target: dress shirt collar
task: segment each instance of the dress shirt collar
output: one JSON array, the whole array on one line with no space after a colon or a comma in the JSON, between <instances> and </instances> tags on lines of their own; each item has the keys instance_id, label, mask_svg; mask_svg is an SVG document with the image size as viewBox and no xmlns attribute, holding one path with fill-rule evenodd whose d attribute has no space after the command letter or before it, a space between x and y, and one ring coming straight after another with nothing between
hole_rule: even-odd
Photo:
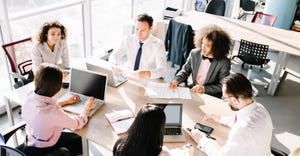
<instances>
[{"instance_id":1,"label":"dress shirt collar","mask_svg":"<svg viewBox=\"0 0 300 156\"><path fill-rule=\"evenodd\" d=\"M147 44L147 43L152 41L152 37L154 37L150 34L146 40L142 41L143 45ZM136 40L138 46L140 42L136 34L135 36Z\"/></svg>"},{"instance_id":2,"label":"dress shirt collar","mask_svg":"<svg viewBox=\"0 0 300 156\"><path fill-rule=\"evenodd\" d=\"M41 104L40 102L41 106L47 104L55 104L58 102L53 98L49 97L36 94L34 91L31 93L33 98L38 100L42 102Z\"/></svg>"},{"instance_id":3,"label":"dress shirt collar","mask_svg":"<svg viewBox=\"0 0 300 156\"><path fill-rule=\"evenodd\" d=\"M237 117L237 121L242 120L242 121L249 117L251 112L253 112L251 111L257 107L256 101L254 99L253 102L245 107L239 110L236 115Z\"/></svg>"}]
</instances>

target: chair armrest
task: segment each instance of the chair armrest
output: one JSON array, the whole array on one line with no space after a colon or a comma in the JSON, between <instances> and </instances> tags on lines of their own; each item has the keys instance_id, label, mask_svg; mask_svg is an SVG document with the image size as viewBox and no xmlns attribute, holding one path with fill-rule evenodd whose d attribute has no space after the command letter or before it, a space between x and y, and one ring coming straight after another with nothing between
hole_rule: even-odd
<instances>
[{"instance_id":1,"label":"chair armrest","mask_svg":"<svg viewBox=\"0 0 300 156\"><path fill-rule=\"evenodd\" d=\"M18 63L18 68L21 74L21 75L25 75L29 73L31 71L32 61L33 60L27 60L23 62L19 64ZM29 68L29 70L27 69L25 68Z\"/></svg>"},{"instance_id":2,"label":"chair armrest","mask_svg":"<svg viewBox=\"0 0 300 156\"><path fill-rule=\"evenodd\" d=\"M271 153L275 156L288 156L288 154L284 153L286 152L280 151L280 150L276 148L271 146Z\"/></svg>"},{"instance_id":3,"label":"chair armrest","mask_svg":"<svg viewBox=\"0 0 300 156\"><path fill-rule=\"evenodd\" d=\"M14 72L10 72L10 74L13 78L20 79L25 85L25 83L27 80L25 77L20 74Z\"/></svg>"},{"instance_id":4,"label":"chair armrest","mask_svg":"<svg viewBox=\"0 0 300 156\"><path fill-rule=\"evenodd\" d=\"M7 128L9 129L4 130L4 132L2 134L5 140L5 144L7 142L12 135L16 133L16 131L20 129L25 128L26 123L24 122L26 121L21 121L23 122L20 122L11 127Z\"/></svg>"}]
</instances>

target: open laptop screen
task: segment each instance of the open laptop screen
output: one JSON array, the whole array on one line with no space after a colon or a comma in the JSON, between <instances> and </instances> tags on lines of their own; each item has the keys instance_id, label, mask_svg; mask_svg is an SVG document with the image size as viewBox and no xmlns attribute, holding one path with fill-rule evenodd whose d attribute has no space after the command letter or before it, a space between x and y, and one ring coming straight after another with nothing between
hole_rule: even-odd
<instances>
[{"instance_id":1,"label":"open laptop screen","mask_svg":"<svg viewBox=\"0 0 300 156\"><path fill-rule=\"evenodd\" d=\"M77 69L72 68L71 71L70 92L72 92L88 96L93 96L93 97L104 101L106 85L107 77L106 75L102 75L94 72Z\"/></svg>"},{"instance_id":2,"label":"open laptop screen","mask_svg":"<svg viewBox=\"0 0 300 156\"><path fill-rule=\"evenodd\" d=\"M164 110L166 117L166 126L181 126L182 122L182 104L172 103L173 104L164 103L166 104L160 103L152 103L152 104L156 105L160 108Z\"/></svg>"}]
</instances>

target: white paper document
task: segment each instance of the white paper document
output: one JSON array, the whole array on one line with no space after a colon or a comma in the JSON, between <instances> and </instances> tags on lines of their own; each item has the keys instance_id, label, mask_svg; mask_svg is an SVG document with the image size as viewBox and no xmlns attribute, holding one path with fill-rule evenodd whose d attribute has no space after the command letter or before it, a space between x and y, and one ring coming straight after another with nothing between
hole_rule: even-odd
<instances>
[{"instance_id":1,"label":"white paper document","mask_svg":"<svg viewBox=\"0 0 300 156\"><path fill-rule=\"evenodd\" d=\"M191 99L190 89L185 87L178 87L175 89L173 89L169 88L169 84L167 83L162 83L148 82L147 86L145 89L145 96L148 96L152 98L178 98L187 99Z\"/></svg>"}]
</instances>

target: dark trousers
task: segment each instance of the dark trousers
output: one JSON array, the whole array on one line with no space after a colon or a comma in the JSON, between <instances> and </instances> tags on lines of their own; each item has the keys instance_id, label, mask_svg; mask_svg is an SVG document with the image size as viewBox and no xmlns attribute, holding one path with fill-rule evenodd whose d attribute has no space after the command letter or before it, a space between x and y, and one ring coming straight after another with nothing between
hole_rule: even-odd
<instances>
[{"instance_id":1,"label":"dark trousers","mask_svg":"<svg viewBox=\"0 0 300 156\"><path fill-rule=\"evenodd\" d=\"M74 133L68 132L62 132L62 133L57 143L54 145L50 147L43 148L39 148L30 146L25 146L27 145L23 144L17 147L17 148L23 152L28 156L44 156L50 153L58 150L59 148L64 147L68 149L71 153L71 156L81 155L82 153L82 141L80 136Z\"/></svg>"}]
</instances>

